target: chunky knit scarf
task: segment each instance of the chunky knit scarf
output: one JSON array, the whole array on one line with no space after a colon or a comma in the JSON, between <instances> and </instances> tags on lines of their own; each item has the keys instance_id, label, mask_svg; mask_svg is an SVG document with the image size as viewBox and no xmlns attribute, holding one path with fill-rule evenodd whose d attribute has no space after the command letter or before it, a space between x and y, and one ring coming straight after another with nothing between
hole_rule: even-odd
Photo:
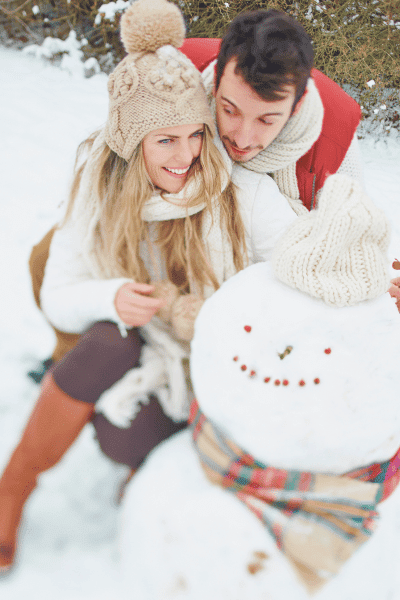
<instances>
[{"instance_id":1,"label":"chunky knit scarf","mask_svg":"<svg viewBox=\"0 0 400 600\"><path fill-rule=\"evenodd\" d=\"M297 114L292 116L275 140L255 157L249 161L241 164L248 169L260 173L274 173L274 178L281 192L287 199L296 214L304 214L309 211L301 203L296 174L296 163L312 146L318 138L322 130L323 114L323 104L312 78L307 83L307 91ZM202 75L214 117L215 119L215 100L212 95L215 61L213 61L204 71Z\"/></svg>"},{"instance_id":2,"label":"chunky knit scarf","mask_svg":"<svg viewBox=\"0 0 400 600\"><path fill-rule=\"evenodd\" d=\"M344 563L372 534L377 516L376 505L392 493L400 482L400 450L388 461L367 466L340 476L325 474L277 469L257 461L224 435L201 411L195 399L191 405L189 421L192 425L194 445L199 455L203 469L209 479L234 493L262 522L274 538L278 547L286 556L302 582L310 592L315 592L333 576L337 573Z\"/></svg>"},{"instance_id":3,"label":"chunky knit scarf","mask_svg":"<svg viewBox=\"0 0 400 600\"><path fill-rule=\"evenodd\" d=\"M390 285L387 273L387 252L390 240L390 225L383 212L374 205L359 183L344 175L335 174L328 177L325 183L316 209L296 219L288 228L275 246L272 259L275 274L281 281L314 297L323 299L325 303L334 306L350 306L368 299L376 298L385 293Z\"/></svg>"}]
</instances>

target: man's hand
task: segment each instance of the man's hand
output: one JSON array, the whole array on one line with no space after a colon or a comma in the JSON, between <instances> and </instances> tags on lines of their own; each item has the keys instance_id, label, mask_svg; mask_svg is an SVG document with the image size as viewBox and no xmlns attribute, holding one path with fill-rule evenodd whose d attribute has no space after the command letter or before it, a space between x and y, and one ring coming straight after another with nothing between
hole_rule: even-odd
<instances>
[{"instance_id":1,"label":"man's hand","mask_svg":"<svg viewBox=\"0 0 400 600\"><path fill-rule=\"evenodd\" d=\"M148 323L154 315L158 312L165 302L163 299L150 297L156 288L152 285L133 282L125 284L117 291L114 302L117 312L122 321L128 325L136 327L142 326Z\"/></svg>"},{"instance_id":2,"label":"man's hand","mask_svg":"<svg viewBox=\"0 0 400 600\"><path fill-rule=\"evenodd\" d=\"M391 284L392 284L389 289L389 293L392 298L396 298L396 302L395 302L399 312L400 312L400 277L398 277L391 280Z\"/></svg>"}]
</instances>

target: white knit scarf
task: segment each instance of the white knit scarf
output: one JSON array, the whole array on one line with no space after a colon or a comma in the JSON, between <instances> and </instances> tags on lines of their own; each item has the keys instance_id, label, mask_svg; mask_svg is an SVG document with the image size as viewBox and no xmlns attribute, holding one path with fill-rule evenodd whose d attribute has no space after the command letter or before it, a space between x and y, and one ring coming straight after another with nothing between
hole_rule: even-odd
<instances>
[{"instance_id":1,"label":"white knit scarf","mask_svg":"<svg viewBox=\"0 0 400 600\"><path fill-rule=\"evenodd\" d=\"M219 285L235 273L232 247L227 230L221 227L221 216L219 196L211 200L212 212L206 211L203 218L203 238L210 263ZM202 190L198 189L201 184L201 178L194 178L178 194L160 194L155 192L146 203L142 212L142 218L148 222L161 221L182 218L198 213L206 207L205 203L187 208L185 199ZM228 176L223 177L221 193L228 184L232 169L232 164L219 139L215 138L214 142L220 150ZM206 286L202 293L206 299L213 293L214 287Z\"/></svg>"},{"instance_id":2,"label":"white knit scarf","mask_svg":"<svg viewBox=\"0 0 400 600\"><path fill-rule=\"evenodd\" d=\"M313 145L321 133L324 112L322 101L312 78L309 78L306 89L306 93L303 99L298 112L291 117L275 140L250 161L241 163L244 168L260 173L274 173L274 178L281 192L287 199L296 214L304 214L309 211L301 203L296 174L296 163ZM204 84L211 104L211 108L215 118L216 111L215 106L215 100L212 95L212 91L214 80L214 67L217 61L213 61L205 70L202 75Z\"/></svg>"}]
</instances>

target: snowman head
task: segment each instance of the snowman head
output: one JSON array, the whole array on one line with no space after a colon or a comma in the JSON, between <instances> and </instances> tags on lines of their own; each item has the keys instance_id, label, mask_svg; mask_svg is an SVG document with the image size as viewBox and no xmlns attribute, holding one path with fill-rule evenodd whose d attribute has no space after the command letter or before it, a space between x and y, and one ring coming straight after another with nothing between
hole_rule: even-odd
<instances>
[{"instance_id":1,"label":"snowman head","mask_svg":"<svg viewBox=\"0 0 400 600\"><path fill-rule=\"evenodd\" d=\"M386 291L388 286L385 255L388 242L388 227L385 217L350 180L336 176L341 187L341 201L325 206L332 193L332 184L322 196L316 212L300 218L289 228L275 249L273 265L262 263L250 267L229 280L204 304L197 321L192 345L191 370L195 394L203 412L248 452L260 460L278 467L316 470L335 469L335 453L341 450L341 439L351 439L357 423L366 441L372 444L390 435L393 418L388 429L386 390L400 383L397 355L400 321L396 309ZM363 464L362 458L349 449L349 466ZM342 457L338 456L337 469L344 472ZM376 431L371 435L371 421Z\"/></svg>"}]
</instances>

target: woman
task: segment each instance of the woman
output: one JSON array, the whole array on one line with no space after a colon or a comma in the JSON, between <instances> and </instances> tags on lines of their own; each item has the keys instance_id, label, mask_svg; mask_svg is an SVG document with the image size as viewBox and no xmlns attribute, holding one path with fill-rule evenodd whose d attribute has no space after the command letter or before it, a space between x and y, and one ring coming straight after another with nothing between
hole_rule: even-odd
<instances>
[{"instance_id":1,"label":"woman","mask_svg":"<svg viewBox=\"0 0 400 600\"><path fill-rule=\"evenodd\" d=\"M109 115L105 127L84 142L78 152L76 169L65 219L54 233L41 294L41 307L52 325L65 333L82 334L75 348L65 355L44 378L40 396L20 441L0 481L0 568L5 571L12 566L16 548L16 537L24 503L35 486L38 475L58 462L94 413L94 404L122 383L128 391L129 410L120 405L114 420L126 427L116 439L108 434L113 427L100 413L94 419L101 445L109 456L136 469L155 445L186 425L188 399L185 368L194 319L202 302L246 263L245 224L250 218L256 196L266 211L269 207L266 196L275 203L278 190L270 178L253 173L237 178L242 197L240 210L227 170L230 161L222 159L211 138L214 126L198 71L178 49L184 38L184 22L177 7L163 0L151 4L138 0L125 13L121 22L121 35L128 54L109 77ZM291 211L281 196L282 214L278 221L286 224ZM156 388L158 397L147 393Z\"/></svg>"},{"instance_id":2,"label":"woman","mask_svg":"<svg viewBox=\"0 0 400 600\"><path fill-rule=\"evenodd\" d=\"M184 25L180 10L166 2L154 3L152 10L140 0L125 13L122 24L122 35L128 54L109 78L109 117L104 129L84 142L78 153L78 162L65 219L54 235L42 293L42 306L48 319L66 332L83 333L77 347L45 377L39 398L20 442L12 456L0 482L0 565L4 571L12 566L16 545L16 534L24 502L35 486L38 475L58 461L93 415L94 403L103 391L119 380L126 371L138 365L143 341L137 328L149 322L167 302L151 296L155 289L150 281L169 280L174 294L196 293L207 296L227 277L243 266L244 246L243 230L233 190L219 154L212 142L213 122L198 72L189 60L177 50L184 38ZM154 397L148 406L142 407L140 435L137 451L133 449L130 464L137 467L151 447L181 427L186 415L184 406L176 407L175 421L165 414ZM172 326L165 324L163 333L178 345ZM187 343L182 342L182 354L187 355Z\"/></svg>"}]
</instances>

